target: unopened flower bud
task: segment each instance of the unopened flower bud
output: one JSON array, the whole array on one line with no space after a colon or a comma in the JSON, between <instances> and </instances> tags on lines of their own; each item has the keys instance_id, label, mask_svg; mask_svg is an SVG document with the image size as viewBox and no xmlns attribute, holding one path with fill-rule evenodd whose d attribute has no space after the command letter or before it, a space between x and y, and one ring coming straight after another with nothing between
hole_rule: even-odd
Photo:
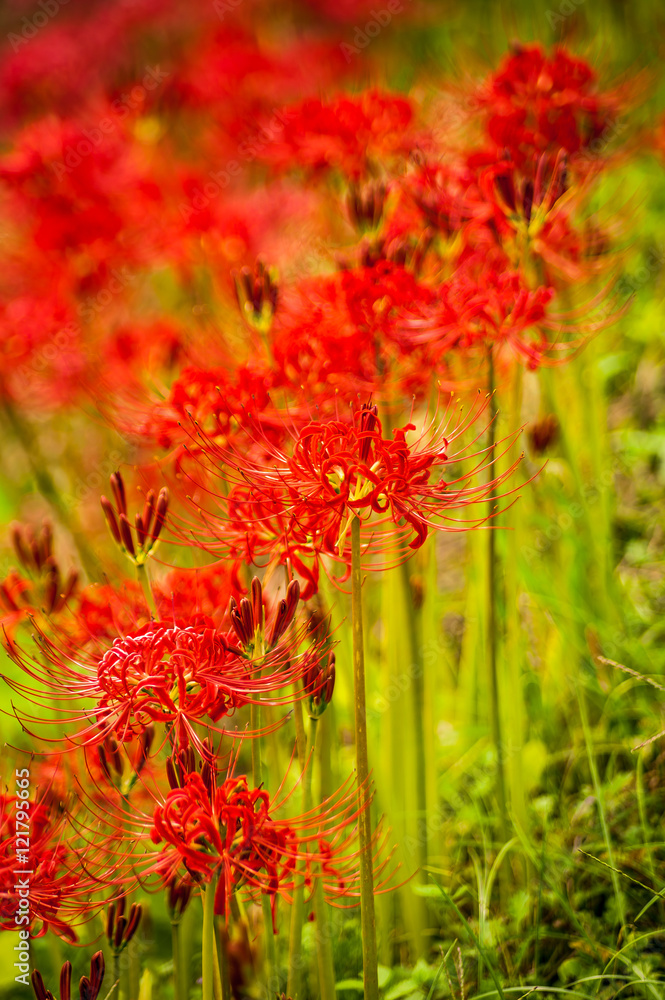
<instances>
[{"instance_id":1,"label":"unopened flower bud","mask_svg":"<svg viewBox=\"0 0 665 1000\"><path fill-rule=\"evenodd\" d=\"M110 475L110 482L114 496L117 510L119 514L127 514L126 492L123 479L121 473L118 471Z\"/></svg>"},{"instance_id":2,"label":"unopened flower bud","mask_svg":"<svg viewBox=\"0 0 665 1000\"><path fill-rule=\"evenodd\" d=\"M316 719L321 716L332 699L335 681L335 655L331 650L323 666L320 660L314 660L306 673L304 679L304 689L309 694L308 711L310 718Z\"/></svg>"},{"instance_id":3,"label":"unopened flower bud","mask_svg":"<svg viewBox=\"0 0 665 1000\"><path fill-rule=\"evenodd\" d=\"M295 616L300 595L300 586L298 580L292 580L288 586L285 599L281 600L276 608L269 632L267 642L267 648L270 649L277 644L293 620Z\"/></svg>"}]
</instances>

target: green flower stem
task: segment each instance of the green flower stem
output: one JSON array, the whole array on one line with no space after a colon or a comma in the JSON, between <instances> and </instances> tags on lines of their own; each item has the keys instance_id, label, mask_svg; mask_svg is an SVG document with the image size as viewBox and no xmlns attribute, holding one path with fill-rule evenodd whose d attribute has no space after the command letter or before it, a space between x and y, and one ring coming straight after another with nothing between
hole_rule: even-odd
<instances>
[{"instance_id":1,"label":"green flower stem","mask_svg":"<svg viewBox=\"0 0 665 1000\"><path fill-rule=\"evenodd\" d=\"M214 920L214 901L218 877L214 877L204 890L203 899L204 906L202 940L202 1000L214 1000L215 933Z\"/></svg>"},{"instance_id":2,"label":"green flower stem","mask_svg":"<svg viewBox=\"0 0 665 1000\"><path fill-rule=\"evenodd\" d=\"M294 684L293 691L293 714L296 736L296 747L299 766L302 774L305 767L306 755L306 736L303 715L302 703L298 693L298 686ZM297 636L295 620L289 625L289 642L292 649L295 649L297 645ZM290 582L290 575L286 566L284 566L285 588L288 588Z\"/></svg>"},{"instance_id":3,"label":"green flower stem","mask_svg":"<svg viewBox=\"0 0 665 1000\"><path fill-rule=\"evenodd\" d=\"M118 984L118 998L122 997L122 986L120 972L119 954L114 948L113 953L113 970L112 974L113 978L113 984Z\"/></svg>"},{"instance_id":4,"label":"green flower stem","mask_svg":"<svg viewBox=\"0 0 665 1000\"><path fill-rule=\"evenodd\" d=\"M320 1000L335 1000L336 996L335 986L336 982L332 948L332 933L329 907L324 897L323 884L321 878L316 878L314 884L313 902L316 921L317 956L319 976ZM316 759L321 767L324 757L324 725L317 725L317 719L311 719L311 743L315 750ZM331 706L328 706L325 714L321 717L321 721L325 720ZM324 797L320 795L319 802Z\"/></svg>"},{"instance_id":5,"label":"green flower stem","mask_svg":"<svg viewBox=\"0 0 665 1000\"><path fill-rule=\"evenodd\" d=\"M179 920L171 920L171 933L173 964L173 972L174 1000L186 1000L186 996L183 991L182 976L182 968L180 947Z\"/></svg>"},{"instance_id":6,"label":"green flower stem","mask_svg":"<svg viewBox=\"0 0 665 1000\"><path fill-rule=\"evenodd\" d=\"M262 779L261 754L261 739L257 736L253 736L251 740L251 752L252 774L254 787L257 788L261 785ZM261 721L260 705L250 704L250 727L252 734L260 729Z\"/></svg>"},{"instance_id":7,"label":"green flower stem","mask_svg":"<svg viewBox=\"0 0 665 1000\"><path fill-rule=\"evenodd\" d=\"M294 685L294 698L293 705L296 736L296 746L299 765L302 773L305 767L307 756L307 739L305 729L303 716L302 703L298 693L298 689Z\"/></svg>"},{"instance_id":8,"label":"green flower stem","mask_svg":"<svg viewBox=\"0 0 665 1000\"><path fill-rule=\"evenodd\" d=\"M269 895L262 893L262 911L263 911L267 969L268 981L277 976L276 949ZM261 738L256 736L251 741L252 776L254 788L259 788L262 783L261 746ZM261 712L259 704L251 704L250 709L250 727L253 732L259 731L261 724Z\"/></svg>"},{"instance_id":9,"label":"green flower stem","mask_svg":"<svg viewBox=\"0 0 665 1000\"><path fill-rule=\"evenodd\" d=\"M214 1000L223 1000L223 989L222 978L220 970L220 965L217 930L216 925L213 930L213 988Z\"/></svg>"},{"instance_id":10,"label":"green flower stem","mask_svg":"<svg viewBox=\"0 0 665 1000\"><path fill-rule=\"evenodd\" d=\"M159 616L150 581L146 563L141 563L137 565L137 576L143 592L147 605L154 620L158 620Z\"/></svg>"},{"instance_id":11,"label":"green flower stem","mask_svg":"<svg viewBox=\"0 0 665 1000\"><path fill-rule=\"evenodd\" d=\"M136 935L130 942L127 948L127 952L129 964L128 972L129 982L129 992L130 1000L138 996L140 987L140 960L138 950L139 939Z\"/></svg>"},{"instance_id":12,"label":"green flower stem","mask_svg":"<svg viewBox=\"0 0 665 1000\"><path fill-rule=\"evenodd\" d=\"M355 723L356 764L361 811L359 822L361 920L365 1000L378 1000L378 968L372 858L372 843L367 735L364 653L362 612L360 538L360 519L353 515L351 527L352 567L352 604Z\"/></svg>"},{"instance_id":13,"label":"green flower stem","mask_svg":"<svg viewBox=\"0 0 665 1000\"><path fill-rule=\"evenodd\" d=\"M494 526L489 526L487 533L488 538L487 561L487 657L490 700L490 716L492 739L497 755L497 786L499 813L499 831L502 845L507 842L507 803L498 670L497 656L498 640L497 606L498 602L497 561ZM496 473L496 425L498 414L494 396L495 384L494 357L490 347L489 356L488 389L490 397L489 452L488 478L490 482L494 480ZM489 495L489 507L492 514L496 499L496 489L492 488Z\"/></svg>"},{"instance_id":14,"label":"green flower stem","mask_svg":"<svg viewBox=\"0 0 665 1000\"><path fill-rule=\"evenodd\" d=\"M269 896L265 893L262 893L262 909L264 925L266 957L267 975L267 979L268 983L277 983L278 979L278 974L277 957L275 935L273 925L273 919ZM270 989L270 993L277 993L277 988Z\"/></svg>"},{"instance_id":15,"label":"green flower stem","mask_svg":"<svg viewBox=\"0 0 665 1000\"><path fill-rule=\"evenodd\" d=\"M305 912L304 901L304 880L306 864L304 859L300 862L298 875L299 881L294 890L291 915L287 991L288 996L296 1000L302 995L302 933ZM305 766L301 776L302 788L302 814L308 813L312 807L313 750L316 737L316 720L312 718L305 753Z\"/></svg>"},{"instance_id":16,"label":"green flower stem","mask_svg":"<svg viewBox=\"0 0 665 1000\"><path fill-rule=\"evenodd\" d=\"M421 882L424 877L424 870L428 862L427 802L426 783L425 733L424 726L425 707L424 694L424 666L422 654L422 644L419 639L417 626L418 610L414 609L409 576L408 563L402 563L399 568L401 579L402 595L406 612L409 659L411 670L412 733L415 756L415 771L414 780L416 797L417 823L416 829L417 834L416 858Z\"/></svg>"},{"instance_id":17,"label":"green flower stem","mask_svg":"<svg viewBox=\"0 0 665 1000\"><path fill-rule=\"evenodd\" d=\"M220 952L221 986L221 1000L232 1000L232 996L230 978L230 971L228 953L228 927L223 923L221 927Z\"/></svg>"}]
</instances>

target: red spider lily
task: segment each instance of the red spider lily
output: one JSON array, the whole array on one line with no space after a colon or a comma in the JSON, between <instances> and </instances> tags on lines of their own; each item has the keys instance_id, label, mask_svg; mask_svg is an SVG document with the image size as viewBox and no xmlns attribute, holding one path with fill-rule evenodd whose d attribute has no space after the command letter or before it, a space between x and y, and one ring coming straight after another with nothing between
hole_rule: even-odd
<instances>
[{"instance_id":1,"label":"red spider lily","mask_svg":"<svg viewBox=\"0 0 665 1000\"><path fill-rule=\"evenodd\" d=\"M400 160L415 144L415 136L409 132L414 112L409 101L403 97L375 90L367 90L357 97L342 96L327 103L311 97L295 107L288 108L289 117L280 138L267 147L265 157L273 164L286 169L296 166L318 172L332 168L340 169L351 179L357 180L367 175L369 163L378 162L385 169L396 156Z\"/></svg>"},{"instance_id":2,"label":"red spider lily","mask_svg":"<svg viewBox=\"0 0 665 1000\"><path fill-rule=\"evenodd\" d=\"M139 879L145 888L172 887L181 879L206 884L218 878L214 910L221 915L228 914L231 895L238 889L270 895L274 914L278 895L290 902L292 890L301 879L310 886L314 878L321 878L327 899L342 906L345 898L356 904L358 873L357 821L362 808L367 808L368 796L361 797L351 778L317 808L294 817L279 818L287 800L278 793L272 797L263 789L252 789L245 774L233 774L233 764L225 781L216 779L214 764L204 763L202 771L168 767L171 790L156 803L151 814L142 814L140 809L111 811L102 806L99 817L110 833L103 841L95 834L100 857L107 854L116 857L116 883L129 885ZM372 843L376 867L376 887L379 892L391 881L393 872L386 872L390 857L382 857L386 840L377 828ZM127 850L118 853L118 836L124 837ZM149 848L149 841L160 847L159 853Z\"/></svg>"},{"instance_id":3,"label":"red spider lily","mask_svg":"<svg viewBox=\"0 0 665 1000\"><path fill-rule=\"evenodd\" d=\"M427 396L433 373L444 377L443 364L438 371L427 347L414 341L402 320L420 305L424 311L437 299L433 289L404 266L381 257L386 247L379 242L367 252L376 259L369 266L349 268L335 275L311 279L302 283L286 303L273 332L273 352L281 383L296 393L301 387L316 397L321 415L331 414L330 393L332 386L347 398L358 393L369 395L378 391L387 399L415 395L419 400Z\"/></svg>"},{"instance_id":4,"label":"red spider lily","mask_svg":"<svg viewBox=\"0 0 665 1000\"><path fill-rule=\"evenodd\" d=\"M179 862L192 874L209 883L217 873L219 878L214 909L219 914L227 913L231 895L241 882L275 894L279 886L292 881L298 850L297 836L287 823L279 823L272 820L269 813L270 797L266 791L250 788L244 775L226 779L211 795L199 773L187 774L184 786L170 791L163 806L157 806L153 818L152 840L157 844L164 842L178 854Z\"/></svg>"},{"instance_id":5,"label":"red spider lily","mask_svg":"<svg viewBox=\"0 0 665 1000\"><path fill-rule=\"evenodd\" d=\"M73 922L86 908L91 886L78 869L79 859L70 852L64 833L64 818L56 804L32 798L25 799L5 793L0 794L0 928L11 931L23 926L36 938L50 930L68 941L77 940Z\"/></svg>"},{"instance_id":6,"label":"red spider lily","mask_svg":"<svg viewBox=\"0 0 665 1000\"><path fill-rule=\"evenodd\" d=\"M2 372L0 378L0 396L27 412L69 406L80 394L81 382L88 366L87 349L72 297L66 290L59 270L51 261L39 266L39 275L35 276L35 251L31 250L23 260L3 259L3 273L0 277L0 315Z\"/></svg>"},{"instance_id":7,"label":"red spider lily","mask_svg":"<svg viewBox=\"0 0 665 1000\"><path fill-rule=\"evenodd\" d=\"M199 614L213 620L216 627L220 627L227 617L229 601L233 595L237 600L245 591L229 566L219 563L212 566L188 569L174 569L159 581L151 584L162 620L187 621ZM74 621L64 624L72 643L80 646L101 641L110 642L141 627L148 619L144 596L139 584L127 579L118 588L110 585L91 585L82 589L72 608Z\"/></svg>"},{"instance_id":8,"label":"red spider lily","mask_svg":"<svg viewBox=\"0 0 665 1000\"><path fill-rule=\"evenodd\" d=\"M480 170L479 186L486 200L500 209L493 219L499 239L508 256L516 266L529 266L524 262L531 258L536 264L538 281L543 284L579 282L608 267L609 233L601 233L578 221L579 210L588 196L591 177L580 179L570 173L567 156L562 149L556 155L544 153L532 164L520 168L506 156L498 162L493 153L482 153L472 158Z\"/></svg>"},{"instance_id":9,"label":"red spider lily","mask_svg":"<svg viewBox=\"0 0 665 1000\"><path fill-rule=\"evenodd\" d=\"M496 346L498 354L507 349L531 368L537 368L545 355L569 346L548 340L545 331L547 327L547 308L554 294L553 288L540 287L531 292L525 285L522 277L517 271L505 271L498 273L485 267L471 268L471 259L438 289L438 305L422 318L409 321L413 337L413 328L421 328L421 338L431 344L435 343L441 353L457 350L469 351L479 347L484 355L490 346Z\"/></svg>"},{"instance_id":10,"label":"red spider lily","mask_svg":"<svg viewBox=\"0 0 665 1000\"><path fill-rule=\"evenodd\" d=\"M50 255L62 255L66 267L66 252L87 253L89 272L83 288L93 292L98 269L100 278L112 268L144 263L154 255L154 241L159 239L159 218L155 211L161 199L159 190L152 180L149 167L125 122L115 114L110 104L99 104L92 122L51 116L29 125L17 136L15 149L0 160L0 177L13 191L13 207L17 217L30 219L32 241L39 250ZM110 118L115 127L105 137L105 141L94 145L85 134L96 121Z\"/></svg>"},{"instance_id":11,"label":"red spider lily","mask_svg":"<svg viewBox=\"0 0 665 1000\"><path fill-rule=\"evenodd\" d=\"M271 465L255 464L242 455L209 446L209 459L216 467L220 462L231 486L227 496L216 498L217 508L205 513L203 525L190 530L209 551L220 550L235 558L267 556L274 562L289 564L299 573L306 571L309 593L315 589L319 557L324 553L348 563L347 531L353 515L362 519L369 551L379 552L398 543L402 558L423 543L430 528L462 530L483 525L494 512L485 512L469 522L455 518L453 512L488 499L495 488L512 474L517 462L494 483L479 482L489 461L485 451L452 453L450 444L473 425L487 404L482 401L455 424L450 412L447 422L428 428L412 446L405 435L416 428L412 423L393 431L393 440L385 440L376 407L364 406L350 422L335 420L312 422L295 435L291 453L274 451ZM441 476L466 458L476 461L474 467L465 475L446 482Z\"/></svg>"},{"instance_id":12,"label":"red spider lily","mask_svg":"<svg viewBox=\"0 0 665 1000\"><path fill-rule=\"evenodd\" d=\"M459 250L468 243L473 243L469 230L469 223L485 228L493 218L494 210L481 193L478 183L478 172L466 158L460 158L451 163L426 159L401 181L402 190L415 204L430 226L441 232L446 239L460 244Z\"/></svg>"},{"instance_id":13,"label":"red spider lily","mask_svg":"<svg viewBox=\"0 0 665 1000\"><path fill-rule=\"evenodd\" d=\"M621 109L619 93L599 92L596 85L596 74L584 60L574 57L561 47L555 47L550 58L539 44L525 45L517 44L495 73L490 76L477 95L477 107L487 109L487 131L499 149L508 149L514 161L521 165L535 154L546 152L555 154L560 148L574 154L600 136L607 125L616 119Z\"/></svg>"},{"instance_id":14,"label":"red spider lily","mask_svg":"<svg viewBox=\"0 0 665 1000\"><path fill-rule=\"evenodd\" d=\"M186 444L190 449L195 446L190 430L192 423L201 426L210 437L226 441L234 437L241 437L247 413L262 413L267 428L272 425L277 440L281 440L283 430L281 422L275 417L271 420L270 390L275 384L275 373L266 368L254 368L249 365L223 368L217 367L205 369L190 367L183 369L173 384L167 399L151 406L148 414L141 415L131 423L120 418L123 430L142 441L154 441L162 448L182 447Z\"/></svg>"},{"instance_id":15,"label":"red spider lily","mask_svg":"<svg viewBox=\"0 0 665 1000\"><path fill-rule=\"evenodd\" d=\"M429 343L432 351L449 352L463 351L465 363L475 354L483 364L491 347L499 365L516 359L532 370L542 365L556 365L568 360L593 334L614 322L620 313L612 287L602 288L596 296L574 310L556 313L549 308L555 289L540 286L530 290L521 272L508 269L501 271L485 266L482 257L471 256L438 291L438 305L406 321L412 337ZM454 371L454 354L448 353L450 368Z\"/></svg>"},{"instance_id":16,"label":"red spider lily","mask_svg":"<svg viewBox=\"0 0 665 1000\"><path fill-rule=\"evenodd\" d=\"M84 729L57 739L68 748L103 744L111 736L123 743L139 739L151 723L164 723L179 745L186 748L191 741L202 753L202 745L194 723L226 719L241 707L254 703L280 705L292 702L291 686L299 681L320 653L318 642L302 653L297 653L298 636L293 643L288 638L263 655L250 658L233 645L234 635L218 631L211 620L199 614L185 623L151 622L133 633L116 640L105 652L81 653L65 642L61 646L39 634L43 662L13 649L13 658L39 686L35 689L18 680L6 678L9 686L39 705L56 706L58 726L82 721ZM50 723L42 716L22 718L23 726ZM71 704L82 700L93 703L88 707L72 711Z\"/></svg>"}]
</instances>

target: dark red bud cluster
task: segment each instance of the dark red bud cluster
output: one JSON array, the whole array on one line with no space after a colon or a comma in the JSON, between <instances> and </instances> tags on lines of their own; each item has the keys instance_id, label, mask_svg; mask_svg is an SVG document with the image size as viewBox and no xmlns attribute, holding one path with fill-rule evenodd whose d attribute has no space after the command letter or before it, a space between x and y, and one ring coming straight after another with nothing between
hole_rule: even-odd
<instances>
[{"instance_id":1,"label":"dark red bud cluster","mask_svg":"<svg viewBox=\"0 0 665 1000\"><path fill-rule=\"evenodd\" d=\"M53 555L52 547L53 543L53 530L51 522L45 519L37 535L30 526L25 526L15 522L10 527L11 540L19 563L31 574L40 574L44 566Z\"/></svg>"},{"instance_id":2,"label":"dark red bud cluster","mask_svg":"<svg viewBox=\"0 0 665 1000\"><path fill-rule=\"evenodd\" d=\"M380 225L384 212L386 197L386 186L381 182L370 182L362 186L352 184L349 189L346 200L348 213L351 221L361 232L375 229Z\"/></svg>"},{"instance_id":3,"label":"dark red bud cluster","mask_svg":"<svg viewBox=\"0 0 665 1000\"><path fill-rule=\"evenodd\" d=\"M547 414L530 425L527 432L532 452L536 455L542 455L557 438L559 433L559 425L556 416L552 414Z\"/></svg>"},{"instance_id":4,"label":"dark red bud cluster","mask_svg":"<svg viewBox=\"0 0 665 1000\"><path fill-rule=\"evenodd\" d=\"M278 288L274 273L261 259L257 259L253 270L246 266L240 269L232 272L238 304L244 318L253 326L263 323L270 323L277 307L278 295Z\"/></svg>"},{"instance_id":5,"label":"dark red bud cluster","mask_svg":"<svg viewBox=\"0 0 665 1000\"><path fill-rule=\"evenodd\" d=\"M174 876L166 883L167 895L167 902L171 917L171 920L175 922L179 921L187 907L191 898L193 887L192 883L188 879Z\"/></svg>"},{"instance_id":6,"label":"dark red bud cluster","mask_svg":"<svg viewBox=\"0 0 665 1000\"><path fill-rule=\"evenodd\" d=\"M360 262L363 267L373 267L383 261L387 261L395 265L406 269L417 275L421 272L426 255L433 242L435 233L433 228L427 227L417 239L407 233L387 239L381 238L366 241L361 248ZM346 269L356 266L352 260L344 260L339 262L342 269Z\"/></svg>"},{"instance_id":7,"label":"dark red bud cluster","mask_svg":"<svg viewBox=\"0 0 665 1000\"><path fill-rule=\"evenodd\" d=\"M316 594L310 601L307 606L309 617L307 621L307 632L311 637L322 641L331 639L331 616L330 612L325 610L320 595Z\"/></svg>"},{"instance_id":8,"label":"dark red bud cluster","mask_svg":"<svg viewBox=\"0 0 665 1000\"><path fill-rule=\"evenodd\" d=\"M98 951L93 956L91 960L90 977L82 976L79 985L79 994L80 1000L96 1000L99 996L103 982L105 971L105 964L102 951ZM68 960L61 968L59 991L61 1000L71 1000L71 989L72 965ZM38 969L34 969L31 979L33 988L37 1000L55 1000L52 992L45 987L42 976Z\"/></svg>"},{"instance_id":9,"label":"dark red bud cluster","mask_svg":"<svg viewBox=\"0 0 665 1000\"><path fill-rule=\"evenodd\" d=\"M125 899L123 895L117 903L111 902L107 909L107 915L105 933L110 946L117 955L129 944L138 929L141 919L143 910L141 904L132 903L126 916L125 911Z\"/></svg>"},{"instance_id":10,"label":"dark red bud cluster","mask_svg":"<svg viewBox=\"0 0 665 1000\"><path fill-rule=\"evenodd\" d=\"M131 559L140 564L146 559L158 541L166 519L169 501L168 491L164 486L157 497L152 489L146 495L143 511L135 515L133 530L128 516L125 486L120 471L110 475L110 483L115 501L115 508L106 496L102 495L100 502L113 538L120 547Z\"/></svg>"},{"instance_id":11,"label":"dark red bud cluster","mask_svg":"<svg viewBox=\"0 0 665 1000\"><path fill-rule=\"evenodd\" d=\"M7 580L0 583L0 604L8 611L15 612L26 606L41 605L46 614L58 613L64 608L75 590L79 580L78 571L71 569L63 583L58 564L52 552L53 534L52 525L45 520L40 530L36 535L31 527L13 523L10 529L12 543L18 559L21 565L31 577L38 578L41 584L41 597L36 597L29 586L21 593L13 592Z\"/></svg>"},{"instance_id":12,"label":"dark red bud cluster","mask_svg":"<svg viewBox=\"0 0 665 1000\"><path fill-rule=\"evenodd\" d=\"M241 645L246 650L253 650L257 633L263 633L265 626L265 610L261 583L258 578L254 577L251 585L250 598L243 598L238 602L231 598L229 612L232 626ZM285 598L278 603L265 635L265 653L273 648L280 640L293 620L295 615L300 595L300 587L297 580L292 580L288 587Z\"/></svg>"},{"instance_id":13,"label":"dark red bud cluster","mask_svg":"<svg viewBox=\"0 0 665 1000\"><path fill-rule=\"evenodd\" d=\"M308 714L313 718L317 718L321 716L332 699L335 682L335 654L330 651L325 662L319 659L314 660L308 668L304 676L304 690L309 696Z\"/></svg>"},{"instance_id":14,"label":"dark red bud cluster","mask_svg":"<svg viewBox=\"0 0 665 1000\"><path fill-rule=\"evenodd\" d=\"M207 737L202 741L203 753L203 759L199 760L193 748L189 747L177 750L166 760L166 771L167 779L172 790L183 788L188 775L200 771L201 777L211 799L216 788L216 779L217 771L214 761L214 757L209 739Z\"/></svg>"},{"instance_id":15,"label":"dark red bud cluster","mask_svg":"<svg viewBox=\"0 0 665 1000\"><path fill-rule=\"evenodd\" d=\"M107 778L115 784L123 778L125 767L125 760L118 741L114 733L109 733L97 748L100 764ZM129 774L132 785L134 784L143 769L148 758L154 735L154 729L153 725L147 725L138 738L136 747L130 758L130 765Z\"/></svg>"},{"instance_id":16,"label":"dark red bud cluster","mask_svg":"<svg viewBox=\"0 0 665 1000\"><path fill-rule=\"evenodd\" d=\"M567 158L564 150L560 150L556 158L549 182L546 183L547 169L551 161L548 154L542 154L538 161L534 180L528 179L524 180L518 192L515 184L514 164L507 162L505 172L499 173L495 179L496 188L504 204L511 213L520 213L528 224L531 220L534 207L544 206L546 211L550 210L568 188ZM510 153L505 149L503 159L510 162Z\"/></svg>"}]
</instances>

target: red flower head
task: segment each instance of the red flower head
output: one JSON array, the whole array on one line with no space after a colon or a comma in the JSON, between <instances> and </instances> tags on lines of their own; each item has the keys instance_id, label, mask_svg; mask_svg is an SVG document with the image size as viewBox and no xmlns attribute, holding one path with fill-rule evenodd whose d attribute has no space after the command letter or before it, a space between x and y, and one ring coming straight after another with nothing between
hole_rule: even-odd
<instances>
[{"instance_id":1,"label":"red flower head","mask_svg":"<svg viewBox=\"0 0 665 1000\"><path fill-rule=\"evenodd\" d=\"M490 76L477 98L479 107L488 109L487 131L498 149L507 149L512 159L520 166L543 153L556 154L560 148L572 155L590 144L618 114L620 104L616 94L599 92L596 85L596 75L588 63L571 55L563 47L556 47L549 58L540 44L524 45L518 44L504 60L498 71Z\"/></svg>"},{"instance_id":2,"label":"red flower head","mask_svg":"<svg viewBox=\"0 0 665 1000\"><path fill-rule=\"evenodd\" d=\"M314 172L335 168L342 170L349 178L356 180L366 175L369 163L376 161L385 168L396 156L403 157L413 146L414 140L409 130L414 112L409 101L403 97L375 90L367 90L359 96L341 96L327 103L315 98L307 99L297 106L286 109L288 119L280 138L266 147L265 158L283 168L295 167L308 169Z\"/></svg>"},{"instance_id":3,"label":"red flower head","mask_svg":"<svg viewBox=\"0 0 665 1000\"><path fill-rule=\"evenodd\" d=\"M311 592L316 585L318 560L323 553L348 563L350 550L346 534L354 515L362 519L369 551L382 551L398 540L402 558L423 543L431 527L462 530L481 525L491 516L487 511L468 521L457 519L453 512L487 499L498 483L473 481L482 474L486 461L482 450L473 454L451 452L452 442L472 425L486 406L482 401L464 419L428 428L412 445L405 436L416 428L413 423L393 431L392 440L385 439L376 406L366 405L354 414L353 421L332 420L311 422L296 435L290 453L274 451L270 465L255 463L239 454L210 447L208 457L215 466L221 462L232 486L227 496L218 497L218 511L209 514L198 535L208 550L218 550L238 559L249 552L253 561L261 555L292 565L300 573L305 570ZM454 468L466 457L476 463L466 476L444 480L445 470ZM515 465L501 475L501 483L514 471Z\"/></svg>"},{"instance_id":4,"label":"red flower head","mask_svg":"<svg viewBox=\"0 0 665 1000\"><path fill-rule=\"evenodd\" d=\"M41 936L49 930L70 941L77 940L72 921L85 907L85 897L89 890L87 880L81 876L79 859L70 854L64 834L64 817L55 802L29 797L23 798L2 793L0 797L0 930L15 930L21 925L34 936ZM24 780L29 787L29 780L18 775L30 773L27 768L17 770L16 781L20 788Z\"/></svg>"},{"instance_id":5,"label":"red flower head","mask_svg":"<svg viewBox=\"0 0 665 1000\"><path fill-rule=\"evenodd\" d=\"M495 357L503 356L508 351L531 368L536 368L548 353L560 349L562 345L549 341L545 332L547 325L547 307L554 293L552 288L540 287L532 291L524 283L522 276L516 271L505 270L500 273L471 258L450 279L439 287L437 306L410 321L410 325L421 327L421 340L429 342L432 348L444 354L451 351L477 352L483 358L490 347L495 348Z\"/></svg>"},{"instance_id":6,"label":"red flower head","mask_svg":"<svg viewBox=\"0 0 665 1000\"><path fill-rule=\"evenodd\" d=\"M155 810L151 835L155 843L166 842L174 859L179 861L191 874L209 883L215 876L219 877L215 905L216 913L227 914L231 894L243 884L274 894L286 883L292 885L298 846L297 836L287 823L272 821L269 810L271 797L263 789L250 789L244 775L229 778L211 792L198 772L187 774L183 787L170 790L163 806L159 804Z\"/></svg>"},{"instance_id":7,"label":"red flower head","mask_svg":"<svg viewBox=\"0 0 665 1000\"><path fill-rule=\"evenodd\" d=\"M332 902L357 894L358 868L357 820L370 797L361 795L352 778L319 806L299 815L281 819L279 815L286 800L261 788L252 790L246 775L230 773L221 783L216 777L214 766L204 763L202 770L183 771L173 766L168 768L171 790L155 808L148 824L142 816L134 816L130 823L135 829L136 839L144 843L147 833L154 844L163 845L158 856L144 853L143 848L130 852L126 863L139 865L146 875L156 874L160 885L171 885L182 875L207 885L216 879L215 913L228 914L231 895L240 888L272 897L273 916L278 895L290 900L290 893L300 881L311 886L313 878L321 878L326 896ZM382 853L386 842L377 828L371 846L377 877L377 890L385 887L393 876L383 874L390 859Z\"/></svg>"},{"instance_id":8,"label":"red flower head","mask_svg":"<svg viewBox=\"0 0 665 1000\"><path fill-rule=\"evenodd\" d=\"M221 632L204 615L195 615L183 622L150 622L136 631L115 640L107 650L83 653L64 639L62 647L40 634L43 662L24 655L20 649L12 649L13 657L27 675L38 681L36 689L8 677L7 684L42 706L59 706L57 724L83 722L81 731L66 734L58 740L70 749L83 745L105 745L110 736L121 743L143 739L146 730L154 723L164 723L179 747L195 746L202 753L204 749L193 723L216 723L234 713L238 708L257 702L280 705L292 702L291 688L311 670L312 661L322 655L323 640L298 653L299 635L292 641L283 629L295 613L297 594L291 592L285 613L279 605L260 649L239 650L237 631ZM23 718L24 724L50 724L55 720L40 716ZM90 707L71 708L83 699Z\"/></svg>"}]
</instances>

